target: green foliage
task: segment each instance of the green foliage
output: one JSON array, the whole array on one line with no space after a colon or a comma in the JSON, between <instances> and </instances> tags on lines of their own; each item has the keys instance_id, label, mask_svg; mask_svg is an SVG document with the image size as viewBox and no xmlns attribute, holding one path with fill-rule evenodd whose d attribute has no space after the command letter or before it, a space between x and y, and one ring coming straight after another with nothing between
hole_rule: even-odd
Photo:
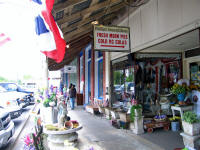
<instances>
[{"instance_id":1,"label":"green foliage","mask_svg":"<svg viewBox=\"0 0 200 150\"><path fill-rule=\"evenodd\" d=\"M120 84L120 85L124 83L124 74L120 71L114 71L114 84L117 85L115 84Z\"/></svg>"},{"instance_id":2,"label":"green foliage","mask_svg":"<svg viewBox=\"0 0 200 150\"><path fill-rule=\"evenodd\" d=\"M126 78L126 82L133 82L133 75L131 74Z\"/></svg>"},{"instance_id":3,"label":"green foliage","mask_svg":"<svg viewBox=\"0 0 200 150\"><path fill-rule=\"evenodd\" d=\"M200 122L200 120L194 112L188 111L186 113L185 111L183 115L183 119L186 123L187 122L191 124Z\"/></svg>"},{"instance_id":4,"label":"green foliage","mask_svg":"<svg viewBox=\"0 0 200 150\"><path fill-rule=\"evenodd\" d=\"M17 82L20 86L22 83L22 81L21 80L17 80Z\"/></svg>"},{"instance_id":5,"label":"green foliage","mask_svg":"<svg viewBox=\"0 0 200 150\"><path fill-rule=\"evenodd\" d=\"M49 107L50 106L49 103L51 102L49 98L47 98L43 103L44 108L45 107Z\"/></svg>"},{"instance_id":6,"label":"green foliage","mask_svg":"<svg viewBox=\"0 0 200 150\"><path fill-rule=\"evenodd\" d=\"M140 114L142 110L142 106L139 104L136 105L134 105L131 107L130 114L130 118L131 122L134 122L135 114L135 110L139 111ZM139 117L141 117L140 115Z\"/></svg>"},{"instance_id":7,"label":"green foliage","mask_svg":"<svg viewBox=\"0 0 200 150\"><path fill-rule=\"evenodd\" d=\"M8 79L4 78L5 77L0 77L0 82L8 82Z\"/></svg>"},{"instance_id":8,"label":"green foliage","mask_svg":"<svg viewBox=\"0 0 200 150\"><path fill-rule=\"evenodd\" d=\"M24 75L23 78L24 80L28 80L32 78L32 76L30 75Z\"/></svg>"},{"instance_id":9,"label":"green foliage","mask_svg":"<svg viewBox=\"0 0 200 150\"><path fill-rule=\"evenodd\" d=\"M55 104L57 102L56 95L54 92L52 95L51 93L51 96L44 101L43 104L44 107L50 107L49 103L55 101Z\"/></svg>"},{"instance_id":10,"label":"green foliage","mask_svg":"<svg viewBox=\"0 0 200 150\"><path fill-rule=\"evenodd\" d=\"M171 92L176 95L181 94L185 94L187 89L187 88L188 87L177 84L174 84L172 88L171 87Z\"/></svg>"}]
</instances>

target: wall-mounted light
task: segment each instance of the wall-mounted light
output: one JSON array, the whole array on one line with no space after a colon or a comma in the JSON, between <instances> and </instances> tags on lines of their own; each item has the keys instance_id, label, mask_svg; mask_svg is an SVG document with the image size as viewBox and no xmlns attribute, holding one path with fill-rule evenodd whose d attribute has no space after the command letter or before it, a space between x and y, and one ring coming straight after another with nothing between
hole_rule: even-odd
<instances>
[{"instance_id":1,"label":"wall-mounted light","mask_svg":"<svg viewBox=\"0 0 200 150\"><path fill-rule=\"evenodd\" d=\"M69 48L70 47L68 43L66 46L66 48Z\"/></svg>"},{"instance_id":2,"label":"wall-mounted light","mask_svg":"<svg viewBox=\"0 0 200 150\"><path fill-rule=\"evenodd\" d=\"M99 22L95 20L96 21L92 21L91 24L96 25L94 24L99 24Z\"/></svg>"}]
</instances>

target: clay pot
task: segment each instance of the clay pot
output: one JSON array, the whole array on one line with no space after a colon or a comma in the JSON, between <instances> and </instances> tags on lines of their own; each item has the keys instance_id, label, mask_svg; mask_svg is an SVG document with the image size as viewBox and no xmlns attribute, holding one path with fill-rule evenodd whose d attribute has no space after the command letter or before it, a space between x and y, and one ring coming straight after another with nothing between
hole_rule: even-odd
<instances>
[{"instance_id":1,"label":"clay pot","mask_svg":"<svg viewBox=\"0 0 200 150\"><path fill-rule=\"evenodd\" d=\"M73 126L72 122L70 121L66 121L64 125L66 128L72 128Z\"/></svg>"}]
</instances>

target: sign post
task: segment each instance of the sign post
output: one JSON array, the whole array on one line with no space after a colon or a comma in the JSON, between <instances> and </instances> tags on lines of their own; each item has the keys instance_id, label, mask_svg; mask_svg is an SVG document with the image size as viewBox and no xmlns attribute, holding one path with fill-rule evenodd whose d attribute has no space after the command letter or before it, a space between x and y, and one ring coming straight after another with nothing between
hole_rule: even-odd
<instances>
[{"instance_id":1,"label":"sign post","mask_svg":"<svg viewBox=\"0 0 200 150\"><path fill-rule=\"evenodd\" d=\"M108 51L125 52L130 52L130 28L128 27L110 26L96 25L94 25L94 50Z\"/></svg>"}]
</instances>

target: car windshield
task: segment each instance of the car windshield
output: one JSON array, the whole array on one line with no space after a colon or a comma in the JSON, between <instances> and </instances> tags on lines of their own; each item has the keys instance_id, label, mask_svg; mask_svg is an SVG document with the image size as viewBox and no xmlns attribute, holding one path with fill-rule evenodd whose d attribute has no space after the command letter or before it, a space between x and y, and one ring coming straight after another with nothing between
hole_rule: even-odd
<instances>
[{"instance_id":1,"label":"car windshield","mask_svg":"<svg viewBox=\"0 0 200 150\"><path fill-rule=\"evenodd\" d=\"M17 91L17 85L16 85L12 83L7 83L9 84L5 83L7 84L2 84L0 85L8 91Z\"/></svg>"},{"instance_id":2,"label":"car windshield","mask_svg":"<svg viewBox=\"0 0 200 150\"><path fill-rule=\"evenodd\" d=\"M0 93L6 92L6 89L1 86L0 87Z\"/></svg>"}]
</instances>

